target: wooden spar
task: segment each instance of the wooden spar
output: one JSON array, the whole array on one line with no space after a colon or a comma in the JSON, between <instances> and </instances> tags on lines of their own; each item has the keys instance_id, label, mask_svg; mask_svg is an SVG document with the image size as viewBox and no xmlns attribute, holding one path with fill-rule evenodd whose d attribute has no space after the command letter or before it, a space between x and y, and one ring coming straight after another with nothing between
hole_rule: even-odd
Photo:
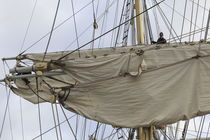
<instances>
[{"instance_id":1,"label":"wooden spar","mask_svg":"<svg viewBox=\"0 0 210 140\"><path fill-rule=\"evenodd\" d=\"M143 128L138 128L137 133L137 139L140 140L152 140L153 138L153 127L141 127Z\"/></svg>"},{"instance_id":2,"label":"wooden spar","mask_svg":"<svg viewBox=\"0 0 210 140\"><path fill-rule=\"evenodd\" d=\"M142 127L137 129L137 139L140 140L152 140L153 136L153 128L152 126L150 127ZM136 18L137 35L137 40L138 44L143 44L145 43L144 36L144 30L143 19L143 15L141 15ZM135 10L136 15L142 12L143 12L142 1L143 0L135 0Z\"/></svg>"},{"instance_id":3,"label":"wooden spar","mask_svg":"<svg viewBox=\"0 0 210 140\"><path fill-rule=\"evenodd\" d=\"M137 40L138 44L144 44L144 30L143 26L144 28L143 23L143 16L142 14L136 18L137 35ZM142 1L140 0L135 0L135 5L136 15L139 15L137 14L142 13L142 8L143 10L142 5Z\"/></svg>"}]
</instances>

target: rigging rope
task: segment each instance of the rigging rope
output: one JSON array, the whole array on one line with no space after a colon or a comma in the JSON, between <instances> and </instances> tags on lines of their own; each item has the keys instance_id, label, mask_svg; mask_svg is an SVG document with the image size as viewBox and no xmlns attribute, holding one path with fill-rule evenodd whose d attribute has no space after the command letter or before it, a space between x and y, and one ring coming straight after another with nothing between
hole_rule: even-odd
<instances>
[{"instance_id":1,"label":"rigging rope","mask_svg":"<svg viewBox=\"0 0 210 140\"><path fill-rule=\"evenodd\" d=\"M74 7L73 0L71 0L72 11L73 13L74 26L76 37L77 46L79 49L79 45L78 34L76 22L75 14ZM80 52L78 49L78 54L80 58Z\"/></svg>"},{"instance_id":2,"label":"rigging rope","mask_svg":"<svg viewBox=\"0 0 210 140\"><path fill-rule=\"evenodd\" d=\"M2 135L5 122L7 112L9 104L10 94L11 90L10 89L7 97L6 105L4 113L3 120L1 127L0 134L0 139ZM6 88L6 87L5 86L5 88ZM7 90L6 89L6 91L7 91Z\"/></svg>"},{"instance_id":3,"label":"rigging rope","mask_svg":"<svg viewBox=\"0 0 210 140\"><path fill-rule=\"evenodd\" d=\"M32 10L32 13L30 17L29 22L27 26L27 27L24 37L23 41L21 45L21 48L19 52L20 54L24 46L26 38L28 34L29 28L31 24L31 23L34 13L37 3L38 0L36 0Z\"/></svg>"},{"instance_id":4,"label":"rigging rope","mask_svg":"<svg viewBox=\"0 0 210 140\"><path fill-rule=\"evenodd\" d=\"M40 134L42 134L42 130L41 121L41 117L40 106L39 97L40 96L37 96L38 102L38 115L39 121L39 125L40 129L39 127L40 131ZM37 95L38 95L39 95L38 82L38 78L36 76L36 89ZM41 139L42 140L42 136L40 137Z\"/></svg>"},{"instance_id":5,"label":"rigging rope","mask_svg":"<svg viewBox=\"0 0 210 140\"><path fill-rule=\"evenodd\" d=\"M156 7L152 10L155 21L156 28L157 36L159 36L160 31L160 27L157 17L158 17L157 14L156 8L157 9ZM155 4L154 0L151 0L152 3ZM163 3L165 3L164 1Z\"/></svg>"},{"instance_id":6,"label":"rigging rope","mask_svg":"<svg viewBox=\"0 0 210 140\"><path fill-rule=\"evenodd\" d=\"M159 5L157 6L160 13L160 14L165 24L166 25L170 33L170 29L172 29L176 36L180 40L180 38L178 37L178 35L177 35L176 31L174 29L172 26L169 27L170 23L166 15L164 14L164 12L163 12L162 8ZM157 1L156 0L154 0L155 3L157 3ZM172 37L174 38L173 34L172 34ZM168 24L169 24L169 25ZM170 28L171 27L171 28ZM176 41L176 40L175 40Z\"/></svg>"},{"instance_id":7,"label":"rigging rope","mask_svg":"<svg viewBox=\"0 0 210 140\"><path fill-rule=\"evenodd\" d=\"M170 40L172 32L173 24L174 17L174 13L175 9L174 11L175 7L175 3L176 5L175 0L173 2L172 16L170 26L171 24L171 27L169 35L169 43L170 41ZM181 38L180 41L181 43Z\"/></svg>"},{"instance_id":8,"label":"rigging rope","mask_svg":"<svg viewBox=\"0 0 210 140\"><path fill-rule=\"evenodd\" d=\"M96 20L96 15L94 5L94 1L92 0L92 4L93 18L93 29L92 38L96 37L95 36L95 31L98 27ZM90 43L90 47L92 50L92 56L93 54L94 43L93 41L91 45ZM97 7L98 9L99 2L98 0L98 4Z\"/></svg>"},{"instance_id":9,"label":"rigging rope","mask_svg":"<svg viewBox=\"0 0 210 140\"><path fill-rule=\"evenodd\" d=\"M113 23L113 27L117 26L118 13L119 9L119 0L117 0L115 11L114 22ZM116 35L116 31L115 29L112 33L110 44L111 47L114 46L114 42L113 39L114 39Z\"/></svg>"},{"instance_id":10,"label":"rigging rope","mask_svg":"<svg viewBox=\"0 0 210 140\"><path fill-rule=\"evenodd\" d=\"M210 128L210 123L209 122L207 133L206 138L207 140L208 136Z\"/></svg>"},{"instance_id":11,"label":"rigging rope","mask_svg":"<svg viewBox=\"0 0 210 140\"><path fill-rule=\"evenodd\" d=\"M79 49L80 49L91 43L91 42L96 40L109 33L114 30L123 25L129 21L136 18L137 17L149 10L160 4L166 0L163 0L159 2L152 6L146 10L140 13L124 22L113 28L109 30L101 35L90 41L81 46L77 49L74 50L59 58L56 60L61 60L69 55L73 53Z\"/></svg>"},{"instance_id":12,"label":"rigging rope","mask_svg":"<svg viewBox=\"0 0 210 140\"><path fill-rule=\"evenodd\" d=\"M103 18L103 21L102 21L101 33L100 33L102 35L104 30L106 29L106 23L107 23L107 13L108 13L108 10L106 10L106 9L108 9L110 0L108 0L106 1L105 14ZM100 44L101 44L101 39L103 39L104 40L104 38L101 38L99 39L98 48L100 48ZM93 40L92 42L94 42ZM103 44L103 42L102 43ZM93 39L94 40L94 39Z\"/></svg>"},{"instance_id":13,"label":"rigging rope","mask_svg":"<svg viewBox=\"0 0 210 140\"><path fill-rule=\"evenodd\" d=\"M66 118L67 123L75 139L76 140L77 140L77 138L71 126L66 114L64 111L63 107L60 105L60 107L63 113L65 118Z\"/></svg>"},{"instance_id":14,"label":"rigging rope","mask_svg":"<svg viewBox=\"0 0 210 140\"><path fill-rule=\"evenodd\" d=\"M34 140L40 137L41 136L42 136L47 133L54 129L55 127L55 126L47 130L41 134L33 138L32 140ZM56 126L59 126L64 123L68 120L69 120L76 116L76 114L74 114L74 115L70 117L66 120L63 121Z\"/></svg>"},{"instance_id":15,"label":"rigging rope","mask_svg":"<svg viewBox=\"0 0 210 140\"><path fill-rule=\"evenodd\" d=\"M198 3L196 11L195 24L196 26L197 22L198 12L199 8L200 0L198 0ZM193 41L194 39L195 33L194 35L193 33ZM195 25L194 28L194 32L196 28L196 27Z\"/></svg>"},{"instance_id":16,"label":"rigging rope","mask_svg":"<svg viewBox=\"0 0 210 140\"><path fill-rule=\"evenodd\" d=\"M53 117L53 119L55 127L56 135L57 140L59 140L58 136L57 123L56 125L55 113L52 102L51 104L51 106Z\"/></svg>"},{"instance_id":17,"label":"rigging rope","mask_svg":"<svg viewBox=\"0 0 210 140\"><path fill-rule=\"evenodd\" d=\"M77 14L89 6L92 2L90 2L84 6L80 9L73 15L72 15L68 18L56 26L53 30L54 31L60 27L65 23L72 18L73 18L73 16ZM18 55L20 55L24 54L24 53L33 47L43 39L48 36L51 32L46 33L43 37L42 37L38 40L32 44L27 48ZM92 0L94 1L96 0Z\"/></svg>"},{"instance_id":18,"label":"rigging rope","mask_svg":"<svg viewBox=\"0 0 210 140\"><path fill-rule=\"evenodd\" d=\"M189 32L182 35L182 38L184 38L188 37L193 34L193 30L192 32ZM205 30L207 28L203 28L195 30L195 34L201 33L200 32ZM173 39L177 40L179 39L174 38ZM180 36L179 35L179 37L180 37Z\"/></svg>"},{"instance_id":19,"label":"rigging rope","mask_svg":"<svg viewBox=\"0 0 210 140\"><path fill-rule=\"evenodd\" d=\"M23 117L22 104L22 100L20 96L19 98L20 108L21 122L22 136L22 140L24 140L24 132L23 121Z\"/></svg>"},{"instance_id":20,"label":"rigging rope","mask_svg":"<svg viewBox=\"0 0 210 140\"><path fill-rule=\"evenodd\" d=\"M62 137L61 128L59 124L60 124L59 116L57 104L55 104L55 106L57 118L58 125L55 126L58 126L59 130L60 139L62 140Z\"/></svg>"},{"instance_id":21,"label":"rigging rope","mask_svg":"<svg viewBox=\"0 0 210 140\"><path fill-rule=\"evenodd\" d=\"M92 26L92 22L84 31L80 33L78 37L80 38L83 34L84 35L85 32L89 30L88 29ZM98 22L103 18L106 13L106 11L100 15L97 20L98 20ZM70 46L71 48L71 46L76 40L76 39L72 41L64 50L65 52ZM112 6L116 0L113 2L112 3L108 8L108 9L105 10L107 10Z\"/></svg>"},{"instance_id":22,"label":"rigging rope","mask_svg":"<svg viewBox=\"0 0 210 140\"><path fill-rule=\"evenodd\" d=\"M185 18L184 19L188 21L190 23L198 28L201 28L198 26L194 24L196 23L191 22L191 20L185 17ZM173 9L173 7L172 7L165 2L162 3L171 9ZM176 10L174 9L175 12L182 17L184 17L183 15Z\"/></svg>"},{"instance_id":23,"label":"rigging rope","mask_svg":"<svg viewBox=\"0 0 210 140\"><path fill-rule=\"evenodd\" d=\"M152 31L151 22L150 21L149 14L150 13L146 12L146 17L145 15L146 18L148 30L149 31L150 43L152 43L150 42L154 40L154 39ZM144 0L144 5L146 10L147 9L147 5L146 0Z\"/></svg>"},{"instance_id":24,"label":"rigging rope","mask_svg":"<svg viewBox=\"0 0 210 140\"><path fill-rule=\"evenodd\" d=\"M207 0L205 0L204 9L203 13L202 26L201 28L203 28L204 24L205 14L206 9L205 11L206 7ZM201 41L203 31L201 31L200 38Z\"/></svg>"},{"instance_id":25,"label":"rigging rope","mask_svg":"<svg viewBox=\"0 0 210 140\"><path fill-rule=\"evenodd\" d=\"M106 128L106 124L104 124L102 130L101 139L103 139L105 132Z\"/></svg>"},{"instance_id":26,"label":"rigging rope","mask_svg":"<svg viewBox=\"0 0 210 140\"><path fill-rule=\"evenodd\" d=\"M88 119L84 118L84 123L83 127L84 125L83 130L81 140L85 140L86 129L87 125L87 120Z\"/></svg>"},{"instance_id":27,"label":"rigging rope","mask_svg":"<svg viewBox=\"0 0 210 140\"><path fill-rule=\"evenodd\" d=\"M43 60L44 61L46 54L48 50L48 49L51 39L54 28L57 16L60 3L60 0L58 0L57 6L54 18L53 23L50 34L47 44L46 48L44 53Z\"/></svg>"},{"instance_id":28,"label":"rigging rope","mask_svg":"<svg viewBox=\"0 0 210 140\"><path fill-rule=\"evenodd\" d=\"M192 29L192 25L193 19L194 7L194 0L193 0L192 5L191 18L190 31L191 33ZM189 43L191 40L191 34L189 37Z\"/></svg>"},{"instance_id":29,"label":"rigging rope","mask_svg":"<svg viewBox=\"0 0 210 140\"><path fill-rule=\"evenodd\" d=\"M114 47L116 48L117 44L120 31L121 27L120 25L118 28L116 38ZM121 15L119 23L119 25L121 24L124 10L126 2L126 0L124 0L123 7L122 8ZM128 21L130 21L129 19ZM125 23L127 23L126 21ZM116 27L116 26L115 25L115 27ZM113 28L114 28L114 27L113 26Z\"/></svg>"},{"instance_id":30,"label":"rigging rope","mask_svg":"<svg viewBox=\"0 0 210 140\"><path fill-rule=\"evenodd\" d=\"M10 108L8 104L8 111L9 119L10 131L12 140L13 140L14 136L13 138L13 135L12 122L11 121Z\"/></svg>"},{"instance_id":31,"label":"rigging rope","mask_svg":"<svg viewBox=\"0 0 210 140\"><path fill-rule=\"evenodd\" d=\"M76 138L78 134L78 130L79 120L79 115L77 113L76 120L76 133L75 131Z\"/></svg>"},{"instance_id":32,"label":"rigging rope","mask_svg":"<svg viewBox=\"0 0 210 140\"><path fill-rule=\"evenodd\" d=\"M183 32L185 19L187 6L187 1L189 0L185 0L185 4L184 8L185 6L184 10L184 14L182 24L181 32L180 39L180 43L181 43Z\"/></svg>"}]
</instances>

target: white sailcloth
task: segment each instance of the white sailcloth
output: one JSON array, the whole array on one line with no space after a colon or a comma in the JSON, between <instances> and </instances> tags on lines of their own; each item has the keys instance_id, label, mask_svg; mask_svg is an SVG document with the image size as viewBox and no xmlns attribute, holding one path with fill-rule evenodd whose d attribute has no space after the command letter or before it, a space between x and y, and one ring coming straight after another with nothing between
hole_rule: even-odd
<instances>
[{"instance_id":1,"label":"white sailcloth","mask_svg":"<svg viewBox=\"0 0 210 140\"><path fill-rule=\"evenodd\" d=\"M103 49L95 52L95 57L85 58L85 54L89 56L91 51L81 51L84 57L75 59L69 58L60 62L64 65L61 68L67 75L55 76L54 77L72 84L74 84L74 86L61 102L64 107L69 110L77 113L90 119L120 127L127 127L134 128L142 126L159 125L163 125L173 123L179 120L189 119L193 117L210 113L210 56L210 45L206 44L197 45L181 45L178 47L173 47L173 45L165 45L158 50L156 46L146 47L142 47L138 46L119 49L112 53L111 50L108 54ZM54 96L49 87L45 83L51 83L51 86L58 88L55 93L63 96L64 92L58 87L67 87L68 85L45 77L41 77L38 82L39 88L39 95L47 101L51 101ZM14 92L33 103L37 103L37 97L21 79L15 82L17 87L13 87ZM34 61L38 61L42 54L31 54L26 56ZM29 84L32 89L36 90L35 78L29 78ZM52 53L47 56L48 60L55 58ZM136 53L140 49L145 51L143 55ZM58 59L59 53L56 53ZM45 102L41 98L41 102Z\"/></svg>"}]
</instances>

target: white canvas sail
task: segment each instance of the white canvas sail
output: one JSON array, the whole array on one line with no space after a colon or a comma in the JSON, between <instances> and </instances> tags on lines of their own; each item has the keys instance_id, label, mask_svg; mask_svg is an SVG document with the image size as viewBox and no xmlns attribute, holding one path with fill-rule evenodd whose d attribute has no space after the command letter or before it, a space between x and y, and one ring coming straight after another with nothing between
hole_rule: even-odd
<instances>
[{"instance_id":1,"label":"white canvas sail","mask_svg":"<svg viewBox=\"0 0 210 140\"><path fill-rule=\"evenodd\" d=\"M210 113L210 97L209 92L210 76L210 49L208 44L198 44L194 45L181 45L178 47L175 45L164 45L160 48L156 46L148 47L129 47L130 51L122 53L118 49L118 53L105 55L100 54L96 57L86 58L78 58L74 60L67 60L59 61L62 65L58 66L67 74L55 78L64 80L66 76L73 79L75 83L71 83L75 87L67 88L68 92L64 93L64 88L68 85L53 81L51 86L58 87L56 91L58 95L57 99L61 101L60 103L67 109L90 119L120 127L136 128L141 126L160 125L170 124L175 122ZM13 88L13 92L20 95L33 103L37 103L37 96L33 92L29 90L27 85L20 80L16 80L16 84L18 88ZM44 76L39 79L39 95L47 101L52 102L53 95L49 87L41 80L46 80L45 82L49 83ZM35 90L35 80L32 78L29 85ZM30 54L29 58L37 58L36 54ZM139 56L139 50L144 50L143 54ZM55 58L50 53L51 59ZM67 78L65 82L70 82Z\"/></svg>"}]
</instances>

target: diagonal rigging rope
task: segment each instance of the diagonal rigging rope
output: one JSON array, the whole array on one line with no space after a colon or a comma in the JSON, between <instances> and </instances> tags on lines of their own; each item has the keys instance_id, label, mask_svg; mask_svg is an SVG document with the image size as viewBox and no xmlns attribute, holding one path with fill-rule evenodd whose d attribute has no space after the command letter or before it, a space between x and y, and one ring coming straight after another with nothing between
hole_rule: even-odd
<instances>
[{"instance_id":1,"label":"diagonal rigging rope","mask_svg":"<svg viewBox=\"0 0 210 140\"><path fill-rule=\"evenodd\" d=\"M149 8L133 17L129 19L115 27L111 29L99 36L90 41L79 47L79 48L72 51L63 56L56 60L61 60L71 54L79 49L80 49L91 43L96 40L109 33L114 30L123 25L129 21L136 18L137 17L141 15L147 11L155 7L165 1L166 0L163 0L159 2Z\"/></svg>"},{"instance_id":2,"label":"diagonal rigging rope","mask_svg":"<svg viewBox=\"0 0 210 140\"><path fill-rule=\"evenodd\" d=\"M51 29L49 38L47 44L44 54L43 59L44 62L45 57L49 47L52 35L54 28L57 16L60 3L60 0L58 0L57 6L54 18L52 28Z\"/></svg>"},{"instance_id":3,"label":"diagonal rigging rope","mask_svg":"<svg viewBox=\"0 0 210 140\"><path fill-rule=\"evenodd\" d=\"M92 2L90 2L84 6L76 12L75 13L75 14L70 16L70 17L66 19L55 27L53 30L55 31L56 30L63 25L65 24L63 23L65 23L72 18L73 18L74 15L76 15L83 10L89 6ZM43 39L49 35L51 33L49 32L47 33L38 40L32 44L27 48L18 55L20 55L24 54L24 53L33 47ZM94 1L96 0L92 0Z\"/></svg>"},{"instance_id":4,"label":"diagonal rigging rope","mask_svg":"<svg viewBox=\"0 0 210 140\"><path fill-rule=\"evenodd\" d=\"M174 28L171 26L169 28L170 22L165 14L162 9L159 5L157 5L159 12L166 26L167 26L168 29L170 31L172 29L172 30L175 34L177 38L180 40L180 38L178 36ZM157 0L153 0L154 2L157 3ZM172 34L173 35L173 34ZM174 36L173 37L174 37Z\"/></svg>"},{"instance_id":5,"label":"diagonal rigging rope","mask_svg":"<svg viewBox=\"0 0 210 140\"><path fill-rule=\"evenodd\" d=\"M30 17L29 22L27 26L27 27L24 37L23 41L21 45L21 48L19 54L21 52L24 46L26 38L28 34L31 23L35 10L37 3L38 0L36 0L34 6L32 10L32 13Z\"/></svg>"},{"instance_id":6,"label":"diagonal rigging rope","mask_svg":"<svg viewBox=\"0 0 210 140\"><path fill-rule=\"evenodd\" d=\"M174 12L181 16L182 17L187 21L198 28L201 28L197 25L194 24L196 23L191 22L191 20L187 18L187 17L183 15L178 11L175 9L174 8ZM168 8L173 9L173 7L172 7L165 2L162 3L168 7ZM187 0L187 1L188 1L189 0ZM186 6L187 6L187 5L186 4Z\"/></svg>"},{"instance_id":7,"label":"diagonal rigging rope","mask_svg":"<svg viewBox=\"0 0 210 140\"><path fill-rule=\"evenodd\" d=\"M76 140L77 140L77 138L71 126L66 114L65 113L65 112L62 106L60 104L60 107L65 117L69 127L75 139Z\"/></svg>"},{"instance_id":8,"label":"diagonal rigging rope","mask_svg":"<svg viewBox=\"0 0 210 140\"><path fill-rule=\"evenodd\" d=\"M0 131L0 140L3 132L3 130L4 126L7 113L8 110L9 115L10 129L12 138L13 138L12 127L11 126L11 122L9 110L9 106L10 94L11 90L10 89L8 93L8 89L6 85L5 86L5 90L7 94L6 98L7 97L6 105L4 113L3 120ZM6 61L3 61L3 66L4 74L6 74L6 70L5 65L6 63L6 65L9 69L8 63L7 65Z\"/></svg>"},{"instance_id":9,"label":"diagonal rigging rope","mask_svg":"<svg viewBox=\"0 0 210 140\"><path fill-rule=\"evenodd\" d=\"M3 122L1 126L0 135L0 140L2 135L5 122L7 112L9 104L10 94L11 90L9 90L9 92L7 96L7 100L5 109L3 118Z\"/></svg>"},{"instance_id":10,"label":"diagonal rigging rope","mask_svg":"<svg viewBox=\"0 0 210 140\"><path fill-rule=\"evenodd\" d=\"M176 3L175 2L177 1L174 0L173 2L172 15L170 25L171 26L169 36L169 43L170 41L170 40L172 32L173 23L174 19L174 15L175 7ZM181 43L181 40L180 41Z\"/></svg>"},{"instance_id":11,"label":"diagonal rigging rope","mask_svg":"<svg viewBox=\"0 0 210 140\"><path fill-rule=\"evenodd\" d=\"M189 0L185 0L185 4L184 8L185 6L184 10L184 14L182 24L181 33L180 37L181 35L180 39L180 43L181 42L183 33L184 25L186 13L187 5L187 1Z\"/></svg>"},{"instance_id":12,"label":"diagonal rigging rope","mask_svg":"<svg viewBox=\"0 0 210 140\"><path fill-rule=\"evenodd\" d=\"M74 27L75 32L76 36L77 47L79 48L79 43L78 34L76 21L74 7L73 0L71 0L72 11L73 13ZM80 58L80 52L78 49L78 54Z\"/></svg>"},{"instance_id":13,"label":"diagonal rigging rope","mask_svg":"<svg viewBox=\"0 0 210 140\"><path fill-rule=\"evenodd\" d=\"M46 134L55 128L55 126L47 130L41 134L33 138L32 140L34 140L40 137L40 136L44 136L42 135ZM66 122L66 121L71 119L77 115L75 113L74 115L68 118L66 119L68 120L65 120L56 125L56 127L57 127Z\"/></svg>"},{"instance_id":14,"label":"diagonal rigging rope","mask_svg":"<svg viewBox=\"0 0 210 140\"><path fill-rule=\"evenodd\" d=\"M199 8L200 0L198 0L198 3L196 11L195 24L196 25L197 24L198 12ZM193 39L194 41L195 34L193 34ZM196 27L195 25L194 28L194 32L196 28Z\"/></svg>"},{"instance_id":15,"label":"diagonal rigging rope","mask_svg":"<svg viewBox=\"0 0 210 140\"><path fill-rule=\"evenodd\" d=\"M98 22L105 16L107 10L112 7L112 5L117 1L115 0L114 0L104 12L95 20ZM88 31L88 29L92 26L92 22L88 27L87 25L87 29L86 27L83 32L80 33L78 37L80 38L83 34L84 36L84 33ZM66 51L70 46L71 48L71 45L77 40L75 39L63 50Z\"/></svg>"}]
</instances>

